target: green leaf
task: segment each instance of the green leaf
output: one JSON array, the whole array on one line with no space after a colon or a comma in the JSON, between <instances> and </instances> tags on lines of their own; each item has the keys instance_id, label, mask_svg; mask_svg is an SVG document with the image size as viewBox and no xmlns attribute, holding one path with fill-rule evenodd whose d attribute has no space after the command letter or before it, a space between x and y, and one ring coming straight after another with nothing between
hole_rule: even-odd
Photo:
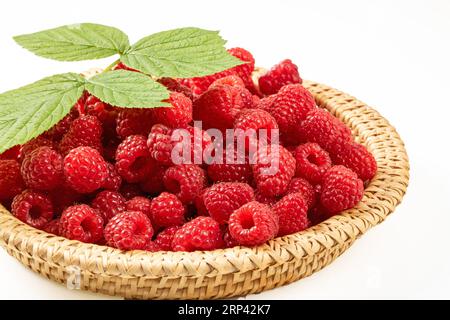
<instances>
[{"instance_id":1,"label":"green leaf","mask_svg":"<svg viewBox=\"0 0 450 320\"><path fill-rule=\"evenodd\" d=\"M142 39L135 44L126 52L122 55L121 60L125 65L151 75L159 77L167 77L184 78L209 75L244 63L244 62L229 54L224 47L226 41L222 39L216 31L211 31L195 28L181 28L162 32L151 35Z\"/></svg>"},{"instance_id":2,"label":"green leaf","mask_svg":"<svg viewBox=\"0 0 450 320\"><path fill-rule=\"evenodd\" d=\"M66 73L45 78L27 86L4 93L0 95L0 153L16 145L25 143L35 137L49 129L70 112L71 109L83 93L84 85L84 79L79 75L72 73Z\"/></svg>"},{"instance_id":3,"label":"green leaf","mask_svg":"<svg viewBox=\"0 0 450 320\"><path fill-rule=\"evenodd\" d=\"M171 104L161 101L169 98L169 92L165 87L148 76L137 72L122 70L116 70L103 73L86 80L86 89L93 95L97 97L104 102L112 105L121 107L138 108L153 107L168 106Z\"/></svg>"},{"instance_id":4,"label":"green leaf","mask_svg":"<svg viewBox=\"0 0 450 320\"><path fill-rule=\"evenodd\" d=\"M129 47L129 41L127 35L120 30L112 27L96 24L85 23L81 24L68 25L35 33L17 36L13 38L18 44L39 56L61 61L77 61L104 58L117 54L123 54Z\"/></svg>"}]
</instances>

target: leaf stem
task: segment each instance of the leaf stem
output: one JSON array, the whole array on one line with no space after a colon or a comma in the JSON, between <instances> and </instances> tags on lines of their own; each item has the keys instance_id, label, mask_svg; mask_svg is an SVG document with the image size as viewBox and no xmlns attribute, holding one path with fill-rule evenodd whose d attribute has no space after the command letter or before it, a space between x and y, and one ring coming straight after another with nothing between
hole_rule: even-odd
<instances>
[{"instance_id":1,"label":"leaf stem","mask_svg":"<svg viewBox=\"0 0 450 320\"><path fill-rule=\"evenodd\" d=\"M113 67L117 65L120 61L120 59L118 59L116 60L104 69L102 73L106 72L111 71Z\"/></svg>"}]
</instances>

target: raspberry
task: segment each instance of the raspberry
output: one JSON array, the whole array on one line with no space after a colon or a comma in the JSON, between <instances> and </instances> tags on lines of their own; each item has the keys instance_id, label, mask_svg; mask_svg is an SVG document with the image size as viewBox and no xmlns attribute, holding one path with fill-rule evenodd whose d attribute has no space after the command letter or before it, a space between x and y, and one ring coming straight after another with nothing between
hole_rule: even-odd
<instances>
[{"instance_id":1,"label":"raspberry","mask_svg":"<svg viewBox=\"0 0 450 320\"><path fill-rule=\"evenodd\" d=\"M24 187L24 183L20 171L20 167L19 163L15 160L0 160L0 200L1 202L10 200L22 191Z\"/></svg>"},{"instance_id":2,"label":"raspberry","mask_svg":"<svg viewBox=\"0 0 450 320\"><path fill-rule=\"evenodd\" d=\"M301 123L306 117L309 111L313 110L315 107L315 100L308 90L299 84L291 84L283 87L276 95L271 104L261 103L259 106L272 115L278 124L280 131L280 139L287 144L298 144L301 140L298 133Z\"/></svg>"},{"instance_id":3,"label":"raspberry","mask_svg":"<svg viewBox=\"0 0 450 320\"><path fill-rule=\"evenodd\" d=\"M172 249L175 251L185 251L208 250L220 249L224 247L220 225L213 219L209 217L198 217L183 225L175 234L172 241Z\"/></svg>"},{"instance_id":4,"label":"raspberry","mask_svg":"<svg viewBox=\"0 0 450 320\"><path fill-rule=\"evenodd\" d=\"M275 100L277 96L278 95L271 95L260 99L256 105L257 108L265 110L270 110L272 107L273 103Z\"/></svg>"},{"instance_id":5,"label":"raspberry","mask_svg":"<svg viewBox=\"0 0 450 320\"><path fill-rule=\"evenodd\" d=\"M250 141L253 140L246 136L246 131L250 130L254 130L256 134L256 138L261 139L261 133L259 130L266 130L265 136L267 142L270 142L274 134L278 133L278 125L275 119L271 115L271 114L261 109L242 109L236 117L234 123L234 129L237 130L239 129L243 131L243 133L246 138L246 143L247 147L250 143L256 143L256 141ZM235 132L239 136L241 133Z\"/></svg>"},{"instance_id":6,"label":"raspberry","mask_svg":"<svg viewBox=\"0 0 450 320\"><path fill-rule=\"evenodd\" d=\"M264 195L257 191L255 193L255 200L260 203L267 205L271 207L279 200L279 197L267 196Z\"/></svg>"},{"instance_id":7,"label":"raspberry","mask_svg":"<svg viewBox=\"0 0 450 320\"><path fill-rule=\"evenodd\" d=\"M144 180L140 184L141 189L145 192L153 196L160 194L164 189L163 178L166 168L158 165L156 165L151 175Z\"/></svg>"},{"instance_id":8,"label":"raspberry","mask_svg":"<svg viewBox=\"0 0 450 320\"><path fill-rule=\"evenodd\" d=\"M118 146L116 154L116 164L115 164L117 171L122 177L126 181L130 183L134 183L142 181L151 174L155 164L151 157L147 145L146 137L139 135L132 135L123 140L123 142Z\"/></svg>"},{"instance_id":9,"label":"raspberry","mask_svg":"<svg viewBox=\"0 0 450 320\"><path fill-rule=\"evenodd\" d=\"M284 194L287 190L289 184L295 173L295 169L296 165L295 160L291 153L281 146L273 145L269 145L265 148L259 148L257 153L255 153L252 166L253 174L258 190L262 195L274 197Z\"/></svg>"},{"instance_id":10,"label":"raspberry","mask_svg":"<svg viewBox=\"0 0 450 320\"><path fill-rule=\"evenodd\" d=\"M364 181L372 179L375 175L377 171L377 164L375 159L373 155L362 145L355 142L353 143L348 143L334 148L338 150L333 152L332 151L331 155L335 164L342 165L350 169L358 175L360 179Z\"/></svg>"},{"instance_id":11,"label":"raspberry","mask_svg":"<svg viewBox=\"0 0 450 320\"><path fill-rule=\"evenodd\" d=\"M63 160L60 154L49 147L40 147L34 150L26 156L22 163L21 169L21 173L26 185L30 188L45 191L55 189L63 183Z\"/></svg>"},{"instance_id":12,"label":"raspberry","mask_svg":"<svg viewBox=\"0 0 450 320\"><path fill-rule=\"evenodd\" d=\"M312 208L314 205L316 201L316 192L313 186L306 180L302 178L298 177L292 179L288 187L287 194L297 193L301 193L303 196L305 200L308 207L308 208Z\"/></svg>"},{"instance_id":13,"label":"raspberry","mask_svg":"<svg viewBox=\"0 0 450 320\"><path fill-rule=\"evenodd\" d=\"M216 80L208 87L210 88L219 87L224 85L227 86L234 86L238 87L245 88L245 85L243 81L239 76L235 75L231 75Z\"/></svg>"},{"instance_id":14,"label":"raspberry","mask_svg":"<svg viewBox=\"0 0 450 320\"><path fill-rule=\"evenodd\" d=\"M154 118L156 122L167 126L173 128L178 128L187 126L192 120L192 101L181 93L176 92L172 92L170 95L169 101L172 106L170 107L161 107L153 109L154 114Z\"/></svg>"},{"instance_id":15,"label":"raspberry","mask_svg":"<svg viewBox=\"0 0 450 320\"><path fill-rule=\"evenodd\" d=\"M150 219L143 213L136 211L125 211L114 216L107 224L104 231L104 235L108 245L123 250L142 250L146 249L151 241L154 231Z\"/></svg>"},{"instance_id":16,"label":"raspberry","mask_svg":"<svg viewBox=\"0 0 450 320\"><path fill-rule=\"evenodd\" d=\"M206 183L205 171L198 166L194 165L177 165L167 169L164 175L163 180L165 186L168 191L174 194L179 198L182 203L187 204L192 202L196 197L203 189Z\"/></svg>"},{"instance_id":17,"label":"raspberry","mask_svg":"<svg viewBox=\"0 0 450 320\"><path fill-rule=\"evenodd\" d=\"M167 192L163 192L157 197L152 200L150 208L152 220L157 226L166 227L181 225L184 223L186 210L181 201L173 194Z\"/></svg>"},{"instance_id":18,"label":"raspberry","mask_svg":"<svg viewBox=\"0 0 450 320\"><path fill-rule=\"evenodd\" d=\"M297 147L294 152L294 156L296 160L296 176L305 178L307 180L312 184L317 184L321 183L322 178L324 174L332 165L330 157L328 153L324 150L316 143L305 143Z\"/></svg>"},{"instance_id":19,"label":"raspberry","mask_svg":"<svg viewBox=\"0 0 450 320\"><path fill-rule=\"evenodd\" d=\"M51 234L59 236L60 235L59 231L60 227L60 220L59 218L57 219L52 220L45 225L42 229L44 231Z\"/></svg>"},{"instance_id":20,"label":"raspberry","mask_svg":"<svg viewBox=\"0 0 450 320\"><path fill-rule=\"evenodd\" d=\"M331 214L336 213L354 207L362 198L364 190L363 183L353 171L343 166L338 165L331 168L326 172L323 178L321 197L320 196L321 203Z\"/></svg>"},{"instance_id":21,"label":"raspberry","mask_svg":"<svg viewBox=\"0 0 450 320\"><path fill-rule=\"evenodd\" d=\"M56 141L61 139L69 130L73 122L79 115L76 105L75 105L67 115L51 128L42 135L49 139ZM82 100L83 98L79 99Z\"/></svg>"},{"instance_id":22,"label":"raspberry","mask_svg":"<svg viewBox=\"0 0 450 320\"><path fill-rule=\"evenodd\" d=\"M159 250L167 251L171 251L172 249L172 242L176 232L182 227L180 226L172 226L174 227L170 227L166 228L160 232L158 234L155 239L155 244L161 249Z\"/></svg>"},{"instance_id":23,"label":"raspberry","mask_svg":"<svg viewBox=\"0 0 450 320\"><path fill-rule=\"evenodd\" d=\"M65 237L72 240L76 240L87 243L95 243L102 239L103 235L103 220L98 211L85 204L70 206L62 213L60 220L60 234Z\"/></svg>"},{"instance_id":24,"label":"raspberry","mask_svg":"<svg viewBox=\"0 0 450 320\"><path fill-rule=\"evenodd\" d=\"M159 247L160 246L153 241L150 241L143 250L145 251L152 252L157 252L163 250Z\"/></svg>"},{"instance_id":25,"label":"raspberry","mask_svg":"<svg viewBox=\"0 0 450 320\"><path fill-rule=\"evenodd\" d=\"M236 47L237 48L232 48L227 50L230 54L239 59L243 61L248 62L247 63L236 66L231 69L240 77L245 81L250 78L251 75L254 70L255 65L255 61L253 55L248 51L242 48Z\"/></svg>"},{"instance_id":26,"label":"raspberry","mask_svg":"<svg viewBox=\"0 0 450 320\"><path fill-rule=\"evenodd\" d=\"M210 216L221 224L226 224L232 212L247 203L254 200L254 196L253 189L248 184L233 182L221 182L223 183L218 183L205 190L203 197L205 206Z\"/></svg>"},{"instance_id":27,"label":"raspberry","mask_svg":"<svg viewBox=\"0 0 450 320\"><path fill-rule=\"evenodd\" d=\"M107 190L117 191L119 190L122 183L122 178L118 173L114 165L114 164L108 162L107 165L108 171L108 175L105 181L104 182L102 187Z\"/></svg>"},{"instance_id":28,"label":"raspberry","mask_svg":"<svg viewBox=\"0 0 450 320\"><path fill-rule=\"evenodd\" d=\"M316 108L309 113L303 122L300 131L302 137L310 142L314 142L320 145L322 148L331 153L336 145L341 145L347 143L352 140L352 137L350 129L338 119L325 110L320 108Z\"/></svg>"},{"instance_id":29,"label":"raspberry","mask_svg":"<svg viewBox=\"0 0 450 320\"><path fill-rule=\"evenodd\" d=\"M192 89L187 86L184 85L180 82L175 79L166 77L156 80L163 85L169 90L175 92L181 93L183 94L191 100L195 99L193 94Z\"/></svg>"},{"instance_id":30,"label":"raspberry","mask_svg":"<svg viewBox=\"0 0 450 320\"><path fill-rule=\"evenodd\" d=\"M254 201L246 204L232 213L229 220L229 231L232 238L241 245L254 246L260 245L275 237L278 232L278 217L269 206Z\"/></svg>"},{"instance_id":31,"label":"raspberry","mask_svg":"<svg viewBox=\"0 0 450 320\"><path fill-rule=\"evenodd\" d=\"M279 221L279 227L278 236L282 236L298 232L306 229L309 225L307 214L308 208L307 202L306 202L302 193L292 193L285 196L273 206L273 211L278 215Z\"/></svg>"},{"instance_id":32,"label":"raspberry","mask_svg":"<svg viewBox=\"0 0 450 320\"><path fill-rule=\"evenodd\" d=\"M129 211L137 211L141 212L151 219L152 221L151 214L151 200L145 197L141 196L136 196L126 202L126 210Z\"/></svg>"},{"instance_id":33,"label":"raspberry","mask_svg":"<svg viewBox=\"0 0 450 320\"><path fill-rule=\"evenodd\" d=\"M153 110L145 108L135 108L133 109L122 109L118 114L116 121L116 130L119 137L123 139L131 135L142 135L147 136L151 128L154 123L153 116Z\"/></svg>"},{"instance_id":34,"label":"raspberry","mask_svg":"<svg viewBox=\"0 0 450 320\"><path fill-rule=\"evenodd\" d=\"M91 207L98 210L102 217L106 224L111 218L119 213L127 210L126 200L119 192L115 191L100 191L96 196L91 203Z\"/></svg>"},{"instance_id":35,"label":"raspberry","mask_svg":"<svg viewBox=\"0 0 450 320\"><path fill-rule=\"evenodd\" d=\"M20 220L30 225L31 226L39 229L43 227L52 220L54 213L53 208L51 201L48 196L42 193L35 191L28 190L24 190L22 193L14 197L13 201L11 206L13 215Z\"/></svg>"},{"instance_id":36,"label":"raspberry","mask_svg":"<svg viewBox=\"0 0 450 320\"><path fill-rule=\"evenodd\" d=\"M21 145L17 145L5 151L1 154L0 155L0 160L19 160L20 154Z\"/></svg>"},{"instance_id":37,"label":"raspberry","mask_svg":"<svg viewBox=\"0 0 450 320\"><path fill-rule=\"evenodd\" d=\"M100 122L97 118L93 116L86 115L78 118L74 120L69 130L63 137L60 143L60 152L64 155L68 154L69 151L75 148L82 146L90 147L96 149L100 152L102 152L102 147L101 142L103 130Z\"/></svg>"},{"instance_id":38,"label":"raspberry","mask_svg":"<svg viewBox=\"0 0 450 320\"><path fill-rule=\"evenodd\" d=\"M298 68L290 59L286 59L276 65L269 71L265 74L259 78L259 88L261 92L266 95L270 95L275 94L284 86L290 84L301 84L302 80L299 75Z\"/></svg>"},{"instance_id":39,"label":"raspberry","mask_svg":"<svg viewBox=\"0 0 450 320\"><path fill-rule=\"evenodd\" d=\"M161 124L157 124L152 127L148 137L147 144L151 157L159 163L163 165L172 165L171 153L173 148L173 144L171 138L173 130Z\"/></svg>"},{"instance_id":40,"label":"raspberry","mask_svg":"<svg viewBox=\"0 0 450 320\"><path fill-rule=\"evenodd\" d=\"M54 141L41 135L29 141L23 145L21 146L20 151L19 160L21 161L30 153L36 149L40 147L46 146L51 148L55 150L58 150L58 144Z\"/></svg>"},{"instance_id":41,"label":"raspberry","mask_svg":"<svg viewBox=\"0 0 450 320\"><path fill-rule=\"evenodd\" d=\"M80 193L90 193L102 187L105 181L108 177L108 168L107 164L97 150L89 147L79 147L70 151L64 160L64 173L67 184L76 191Z\"/></svg>"},{"instance_id":42,"label":"raspberry","mask_svg":"<svg viewBox=\"0 0 450 320\"><path fill-rule=\"evenodd\" d=\"M138 185L134 184L131 184L125 183L121 186L120 191L120 192L125 198L125 199L129 200L137 196L143 196L144 194Z\"/></svg>"},{"instance_id":43,"label":"raspberry","mask_svg":"<svg viewBox=\"0 0 450 320\"><path fill-rule=\"evenodd\" d=\"M209 165L207 169L208 177L214 182L243 182L250 183L252 179L252 170L247 158L245 159L245 163L236 163L238 159L237 151L234 152L233 163L227 163L226 152L225 149L221 160L216 162Z\"/></svg>"}]
</instances>

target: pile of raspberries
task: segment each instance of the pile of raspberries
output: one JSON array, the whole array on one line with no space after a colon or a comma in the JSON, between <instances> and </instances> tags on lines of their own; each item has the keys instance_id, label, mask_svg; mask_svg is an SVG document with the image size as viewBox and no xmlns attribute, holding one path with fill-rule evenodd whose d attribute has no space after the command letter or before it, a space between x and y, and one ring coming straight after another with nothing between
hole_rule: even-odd
<instances>
[{"instance_id":1,"label":"pile of raspberries","mask_svg":"<svg viewBox=\"0 0 450 320\"><path fill-rule=\"evenodd\" d=\"M291 60L284 60L253 82L252 77L255 63L252 54L241 48L232 48L229 52L246 63L210 76L187 79L164 78L157 80L170 90L169 107L132 109L113 107L86 93L66 117L48 131L23 145L14 147L0 155L0 201L17 218L33 227L70 239L114 247L122 250L173 251L209 250L239 246L258 246L275 237L296 233L354 206L362 199L365 182L373 178L377 170L376 160L364 146L354 142L350 129L327 111L316 106L314 98L303 85L297 67ZM278 156L279 170L273 175L264 174L265 162L194 164L174 164L171 159L172 144L171 135L174 129L201 130L192 126L194 120L203 121L202 141L191 141L205 147L213 142L205 130L215 128L223 131L227 129L280 129L278 153L256 154L260 158ZM115 69L130 69L120 63Z\"/></svg>"}]
</instances>

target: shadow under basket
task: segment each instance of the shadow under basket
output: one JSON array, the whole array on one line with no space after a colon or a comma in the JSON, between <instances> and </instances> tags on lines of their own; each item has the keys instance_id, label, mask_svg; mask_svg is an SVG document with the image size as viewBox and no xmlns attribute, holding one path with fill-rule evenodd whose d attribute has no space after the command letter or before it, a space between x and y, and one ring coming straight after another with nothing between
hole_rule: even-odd
<instances>
[{"instance_id":1,"label":"shadow under basket","mask_svg":"<svg viewBox=\"0 0 450 320\"><path fill-rule=\"evenodd\" d=\"M250 294L281 286L308 276L328 265L352 245L354 241L372 227L382 222L402 200L407 188L409 177L409 162L403 142L394 128L378 112L351 96L322 84L306 81L304 84L314 96L318 106L327 109L351 128L356 140L364 145L373 153L378 165L377 175L366 187L362 201L355 208L346 211L302 232L274 239L261 246L253 248L236 247L228 249L203 252L160 252L152 253L140 251L123 252L109 247L83 243L55 236L33 228L16 219L4 208L0 206L0 245L26 266L48 278L65 284L78 273L80 289L133 299L216 299Z\"/></svg>"}]
</instances>

